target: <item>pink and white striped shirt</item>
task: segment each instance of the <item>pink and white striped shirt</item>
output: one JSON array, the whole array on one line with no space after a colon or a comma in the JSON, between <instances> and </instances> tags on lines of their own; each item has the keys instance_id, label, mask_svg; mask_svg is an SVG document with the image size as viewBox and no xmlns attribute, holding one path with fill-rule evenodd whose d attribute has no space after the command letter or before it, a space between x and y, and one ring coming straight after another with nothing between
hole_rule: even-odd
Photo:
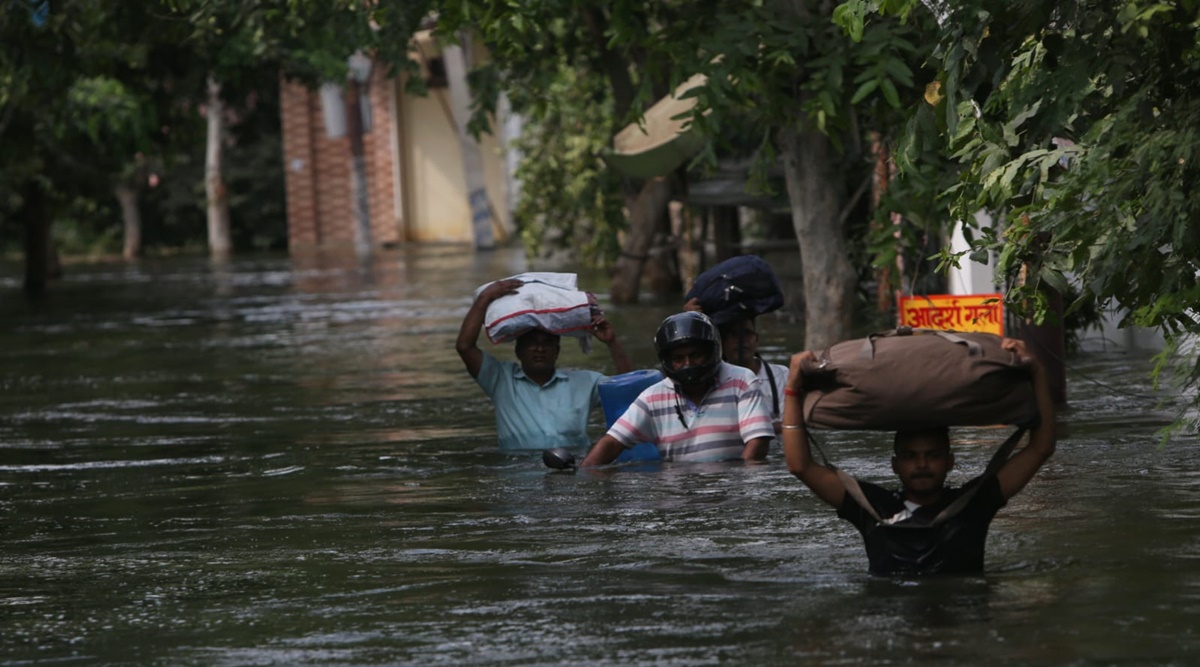
<instances>
[{"instance_id":1,"label":"pink and white striped shirt","mask_svg":"<svg viewBox=\"0 0 1200 667\"><path fill-rule=\"evenodd\" d=\"M704 396L699 405L693 404L676 389L674 380L666 378L644 390L607 432L627 448L642 442L654 442L664 461L683 461L692 462L740 459L746 443L757 438L775 436L768 407L761 390L761 380L750 370L722 362L718 369L716 385Z\"/></svg>"}]
</instances>

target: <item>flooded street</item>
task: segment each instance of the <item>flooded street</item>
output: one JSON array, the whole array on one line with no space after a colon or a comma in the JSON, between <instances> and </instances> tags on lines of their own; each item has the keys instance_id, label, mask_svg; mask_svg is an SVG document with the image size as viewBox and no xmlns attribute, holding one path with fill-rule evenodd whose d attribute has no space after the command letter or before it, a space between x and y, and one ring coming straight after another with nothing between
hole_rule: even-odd
<instances>
[{"instance_id":1,"label":"flooded street","mask_svg":"<svg viewBox=\"0 0 1200 667\"><path fill-rule=\"evenodd\" d=\"M476 285L528 269L518 250L479 254L450 247L383 253L369 269L278 258L244 259L219 269L197 259L73 267L42 304L25 303L15 272L0 281L0 665L557 665L1196 664L1200 659L1200 455L1194 438L1163 444L1156 432L1178 415L1177 401L1161 405L1148 377L1149 358L1112 352L1072 358L1057 455L992 524L985 577L893 581L869 577L859 535L786 472L777 444L766 464L650 465L574 475L547 471L538 454L499 454L491 407L454 353L454 341ZM862 478L892 484L889 440L879 433L820 433L829 458ZM607 308L635 366L652 366L651 336L673 303ZM1003 429L961 430L955 484L981 472ZM800 329L768 315L759 321L767 358L780 363L800 346ZM587 357L567 341L559 364L613 372L603 348ZM607 307L604 276L580 276Z\"/></svg>"}]
</instances>

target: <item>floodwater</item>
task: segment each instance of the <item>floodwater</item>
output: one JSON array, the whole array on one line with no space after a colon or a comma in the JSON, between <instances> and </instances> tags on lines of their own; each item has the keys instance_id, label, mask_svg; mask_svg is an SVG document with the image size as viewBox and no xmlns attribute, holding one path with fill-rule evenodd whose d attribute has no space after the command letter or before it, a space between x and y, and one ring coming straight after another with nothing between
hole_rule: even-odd
<instances>
[{"instance_id":1,"label":"floodwater","mask_svg":"<svg viewBox=\"0 0 1200 667\"><path fill-rule=\"evenodd\" d=\"M191 260L72 267L43 304L25 304L11 270L0 287L0 665L872 665L881 664L1184 665L1200 663L1200 465L1194 438L1162 445L1156 431L1174 419L1178 406L1156 402L1144 358L1109 352L1073 358L1057 456L993 522L985 576L899 580L870 578L857 534L787 474L777 448L766 465L654 465L575 475L547 471L536 454L499 454L489 405L461 367L452 345L475 286L528 268L518 253L436 248L380 255L370 268L276 258L244 259L222 268ZM864 478L888 481L887 445L877 434L837 433L820 438L831 459ZM608 309L637 365L650 366L652 331L670 303ZM1005 432L980 428L960 433L958 483L980 470ZM794 327L771 315L760 323L768 356L781 362L800 343ZM612 371L607 357L564 347L562 363ZM584 286L604 295L603 276L584 276Z\"/></svg>"}]
</instances>

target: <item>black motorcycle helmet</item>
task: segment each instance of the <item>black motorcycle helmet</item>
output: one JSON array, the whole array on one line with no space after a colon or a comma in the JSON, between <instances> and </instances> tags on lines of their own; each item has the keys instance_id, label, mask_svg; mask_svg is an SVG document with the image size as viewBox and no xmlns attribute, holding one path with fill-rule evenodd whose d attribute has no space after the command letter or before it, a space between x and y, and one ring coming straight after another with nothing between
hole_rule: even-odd
<instances>
[{"instance_id":1,"label":"black motorcycle helmet","mask_svg":"<svg viewBox=\"0 0 1200 667\"><path fill-rule=\"evenodd\" d=\"M721 342L718 330L708 316L698 312L689 311L670 316L663 321L654 337L654 345L664 374L678 383L688 385L704 383L710 380L716 375L721 359ZM673 371L669 362L669 353L677 347L692 344L701 345L709 350L708 358L703 364L684 367Z\"/></svg>"}]
</instances>

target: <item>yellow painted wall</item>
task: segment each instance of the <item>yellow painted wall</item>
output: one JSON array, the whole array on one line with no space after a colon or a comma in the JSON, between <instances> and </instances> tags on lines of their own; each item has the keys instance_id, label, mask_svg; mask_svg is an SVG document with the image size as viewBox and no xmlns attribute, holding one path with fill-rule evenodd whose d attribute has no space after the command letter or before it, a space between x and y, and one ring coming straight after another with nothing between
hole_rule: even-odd
<instances>
[{"instance_id":1,"label":"yellow painted wall","mask_svg":"<svg viewBox=\"0 0 1200 667\"><path fill-rule=\"evenodd\" d=\"M425 97L405 94L404 84L396 85L400 124L399 151L402 166L403 236L406 241L449 242L473 242L470 208L466 191L461 149L452 114L449 89L431 89ZM507 185L499 140L488 134L481 143L486 184L494 216L497 240L504 240L503 230L509 224ZM439 55L436 44L426 36L420 34L416 39L425 58Z\"/></svg>"},{"instance_id":2,"label":"yellow painted wall","mask_svg":"<svg viewBox=\"0 0 1200 667\"><path fill-rule=\"evenodd\" d=\"M400 86L402 127L401 155L404 162L403 193L406 212L405 238L413 241L472 242L471 214L465 190L465 184L458 136L447 109L437 98L446 92L435 90L427 97L404 95Z\"/></svg>"}]
</instances>

